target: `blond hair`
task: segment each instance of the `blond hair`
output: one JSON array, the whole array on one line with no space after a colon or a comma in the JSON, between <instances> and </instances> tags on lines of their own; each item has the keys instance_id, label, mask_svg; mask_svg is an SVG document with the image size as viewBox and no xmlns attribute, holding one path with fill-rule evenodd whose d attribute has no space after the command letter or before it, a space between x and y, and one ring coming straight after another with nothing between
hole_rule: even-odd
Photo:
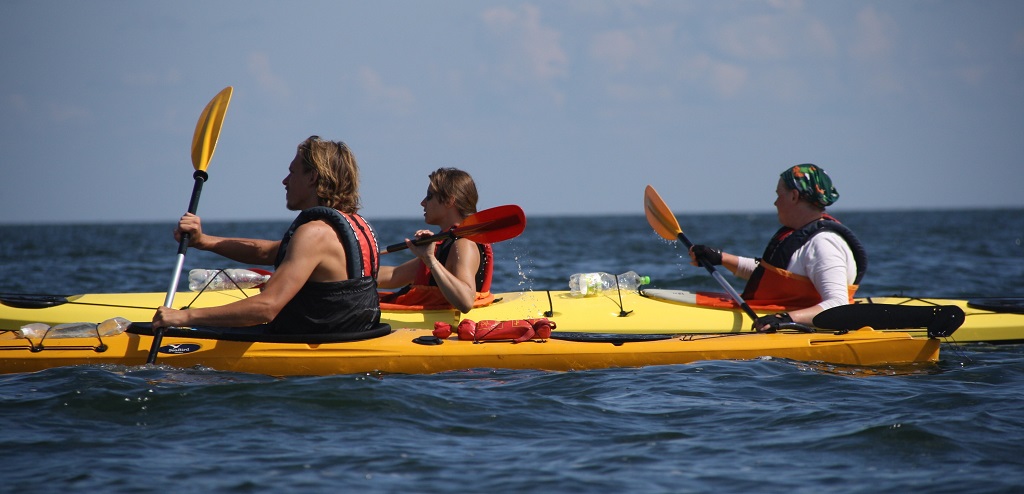
<instances>
[{"instance_id":1,"label":"blond hair","mask_svg":"<svg viewBox=\"0 0 1024 494\"><path fill-rule=\"evenodd\" d=\"M359 186L359 171L355 156L344 142L323 140L319 136L313 135L299 144L298 149L302 156L305 170L316 172L318 176L316 190L319 205L332 207L344 213L351 214L356 213L360 207Z\"/></svg>"}]
</instances>

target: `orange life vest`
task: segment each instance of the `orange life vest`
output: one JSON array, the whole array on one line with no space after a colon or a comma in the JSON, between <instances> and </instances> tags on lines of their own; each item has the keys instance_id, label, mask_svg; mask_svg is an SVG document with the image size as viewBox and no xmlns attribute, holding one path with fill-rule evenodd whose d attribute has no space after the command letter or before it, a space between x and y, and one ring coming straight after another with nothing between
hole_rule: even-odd
<instances>
[{"instance_id":1,"label":"orange life vest","mask_svg":"<svg viewBox=\"0 0 1024 494\"><path fill-rule=\"evenodd\" d=\"M754 310L775 311L792 310L812 306L822 302L821 296L808 277L795 274L788 270L793 254L816 234L827 231L839 234L851 248L857 267L857 273L853 284L848 286L848 299L851 304L856 291L867 269L867 256L864 247L851 230L829 215L824 215L823 219L812 223L799 230L784 227L779 229L768 244L762 258L758 259L758 264L748 281L742 295L745 302ZM723 293L697 292L697 304L718 307L736 307L735 301Z\"/></svg>"},{"instance_id":2,"label":"orange life vest","mask_svg":"<svg viewBox=\"0 0 1024 494\"><path fill-rule=\"evenodd\" d=\"M427 266L420 261L414 282L410 285L396 292L381 292L381 310L428 310L449 309L453 308L441 291ZM480 253L480 265L475 276L476 284L476 296L473 307L480 307L489 305L494 301L494 297L490 290L493 274L493 250L491 244L483 244L477 243ZM441 264L445 264L456 239L452 238L447 238L437 244L435 256Z\"/></svg>"}]
</instances>

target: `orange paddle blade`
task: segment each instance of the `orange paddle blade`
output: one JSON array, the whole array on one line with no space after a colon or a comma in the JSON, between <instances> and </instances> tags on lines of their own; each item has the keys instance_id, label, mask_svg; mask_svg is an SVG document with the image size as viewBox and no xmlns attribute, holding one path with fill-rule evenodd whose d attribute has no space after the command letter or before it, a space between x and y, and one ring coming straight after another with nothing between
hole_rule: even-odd
<instances>
[{"instance_id":1,"label":"orange paddle blade","mask_svg":"<svg viewBox=\"0 0 1024 494\"><path fill-rule=\"evenodd\" d=\"M644 201L645 213L650 226L663 238L667 240L676 240L678 236L682 231L674 215L667 205L656 191L651 185L647 185L645 190Z\"/></svg>"}]
</instances>

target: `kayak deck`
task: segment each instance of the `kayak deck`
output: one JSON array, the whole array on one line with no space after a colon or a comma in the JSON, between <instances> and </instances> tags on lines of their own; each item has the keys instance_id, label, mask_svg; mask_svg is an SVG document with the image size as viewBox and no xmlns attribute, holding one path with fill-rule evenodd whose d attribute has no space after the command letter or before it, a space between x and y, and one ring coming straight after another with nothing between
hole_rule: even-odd
<instances>
[{"instance_id":1,"label":"kayak deck","mask_svg":"<svg viewBox=\"0 0 1024 494\"><path fill-rule=\"evenodd\" d=\"M645 294L623 293L620 301L617 293L585 298L571 297L569 291L540 291L495 293L497 301L490 305L474 309L466 315L454 310L402 311L389 310L382 312L382 322L401 328L433 329L434 323L439 321L455 325L464 317L475 321L492 320L498 321L547 317L557 322L557 331L626 334L704 333L750 333L750 320L741 310L703 307L686 301L688 292L673 290L644 290ZM135 322L150 321L157 307L163 303L164 293L103 293L56 297L50 302L43 296L27 296L21 305L7 297L0 297L0 329L15 330L26 324L40 322L52 325L74 322L96 322L119 316ZM1010 310L992 310L976 307L969 300L907 297L875 297L857 299L857 303L920 306L956 305L965 312L965 322L950 340L958 343L977 342L1024 342L1024 314ZM187 292L176 294L173 305L177 308L219 306L253 295L257 290L227 290L199 294ZM916 337L926 337L925 329L900 329ZM1024 306L1024 301L1017 299L1018 307Z\"/></svg>"}]
</instances>

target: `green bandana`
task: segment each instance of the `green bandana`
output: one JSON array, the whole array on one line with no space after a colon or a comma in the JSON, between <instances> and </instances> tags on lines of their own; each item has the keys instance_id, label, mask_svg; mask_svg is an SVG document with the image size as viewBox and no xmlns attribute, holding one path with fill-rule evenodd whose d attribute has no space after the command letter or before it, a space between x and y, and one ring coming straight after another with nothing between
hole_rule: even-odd
<instances>
[{"instance_id":1,"label":"green bandana","mask_svg":"<svg viewBox=\"0 0 1024 494\"><path fill-rule=\"evenodd\" d=\"M801 197L822 207L827 207L838 200L839 194L833 186L831 180L823 169L813 164L802 164L791 167L782 173L781 177L790 189L798 190Z\"/></svg>"}]
</instances>

